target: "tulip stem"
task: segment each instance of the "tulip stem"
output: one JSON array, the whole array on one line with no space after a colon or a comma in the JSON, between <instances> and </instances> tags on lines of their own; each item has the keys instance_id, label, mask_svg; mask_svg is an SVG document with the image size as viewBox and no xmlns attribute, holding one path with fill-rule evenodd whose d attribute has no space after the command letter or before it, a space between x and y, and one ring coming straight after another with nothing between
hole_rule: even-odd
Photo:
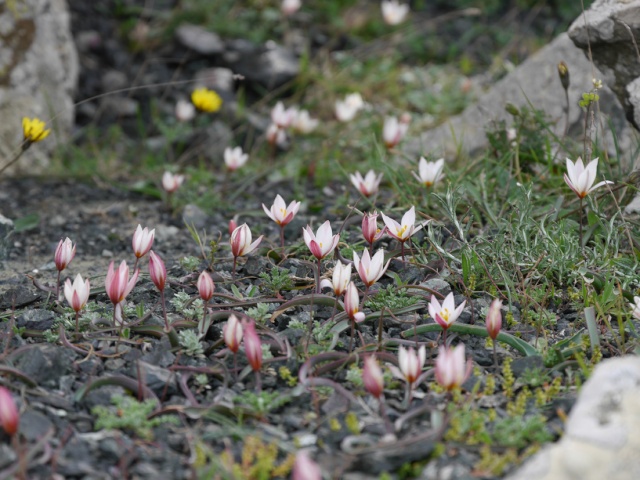
<instances>
[{"instance_id":1,"label":"tulip stem","mask_svg":"<svg viewBox=\"0 0 640 480\"><path fill-rule=\"evenodd\" d=\"M262 388L260 371L256 369L255 374L255 384L256 390L259 394L261 392Z\"/></svg>"},{"instance_id":2,"label":"tulip stem","mask_svg":"<svg viewBox=\"0 0 640 480\"><path fill-rule=\"evenodd\" d=\"M171 327L168 321L166 309L165 298L164 291L160 291L161 297L161 302L163 311L163 315L165 323L165 330L167 333L171 331Z\"/></svg>"},{"instance_id":3,"label":"tulip stem","mask_svg":"<svg viewBox=\"0 0 640 480\"><path fill-rule=\"evenodd\" d=\"M77 338L79 335L79 310L75 312L75 317L76 329L75 333Z\"/></svg>"},{"instance_id":4,"label":"tulip stem","mask_svg":"<svg viewBox=\"0 0 640 480\"><path fill-rule=\"evenodd\" d=\"M56 304L59 300L59 294L60 284L61 270L58 270L56 285Z\"/></svg>"},{"instance_id":5,"label":"tulip stem","mask_svg":"<svg viewBox=\"0 0 640 480\"><path fill-rule=\"evenodd\" d=\"M284 255L284 226L282 225L280 225L280 242L283 253L283 257Z\"/></svg>"},{"instance_id":6,"label":"tulip stem","mask_svg":"<svg viewBox=\"0 0 640 480\"><path fill-rule=\"evenodd\" d=\"M494 366L497 370L498 367L497 350L497 342L494 338L492 342L493 344L493 354Z\"/></svg>"},{"instance_id":7,"label":"tulip stem","mask_svg":"<svg viewBox=\"0 0 640 480\"><path fill-rule=\"evenodd\" d=\"M238 376L237 357L237 352L233 352L233 356L234 376L234 384L238 382Z\"/></svg>"},{"instance_id":8,"label":"tulip stem","mask_svg":"<svg viewBox=\"0 0 640 480\"><path fill-rule=\"evenodd\" d=\"M139 258L136 254L136 259L134 263L133 269L134 273L137 268L139 262Z\"/></svg>"},{"instance_id":9,"label":"tulip stem","mask_svg":"<svg viewBox=\"0 0 640 480\"><path fill-rule=\"evenodd\" d=\"M317 271L318 273L316 287L316 293L319 294L321 293L321 288L320 284L321 280L320 281L321 275L321 260L322 259L318 258L317 265Z\"/></svg>"},{"instance_id":10,"label":"tulip stem","mask_svg":"<svg viewBox=\"0 0 640 480\"><path fill-rule=\"evenodd\" d=\"M235 282L236 278L236 272L237 258L235 255L233 261L232 278L233 282Z\"/></svg>"},{"instance_id":11,"label":"tulip stem","mask_svg":"<svg viewBox=\"0 0 640 480\"><path fill-rule=\"evenodd\" d=\"M208 300L204 302L204 308L202 322L200 326L200 335L203 336L205 335L205 324L207 312Z\"/></svg>"},{"instance_id":12,"label":"tulip stem","mask_svg":"<svg viewBox=\"0 0 640 480\"><path fill-rule=\"evenodd\" d=\"M581 196L580 201L580 205L579 232L579 242L581 250L583 250L583 199Z\"/></svg>"},{"instance_id":13,"label":"tulip stem","mask_svg":"<svg viewBox=\"0 0 640 480\"><path fill-rule=\"evenodd\" d=\"M384 403L384 396L382 395L378 398L379 404L379 406L380 414L383 419L385 424L385 428L387 433L391 434L395 433L392 425L387 414L386 409Z\"/></svg>"}]
</instances>

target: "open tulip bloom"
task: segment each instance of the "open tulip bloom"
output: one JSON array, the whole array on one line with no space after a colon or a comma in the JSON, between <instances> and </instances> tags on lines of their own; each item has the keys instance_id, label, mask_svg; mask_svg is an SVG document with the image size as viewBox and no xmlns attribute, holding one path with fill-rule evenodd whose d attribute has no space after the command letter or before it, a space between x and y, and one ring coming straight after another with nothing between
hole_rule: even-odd
<instances>
[{"instance_id":1,"label":"open tulip bloom","mask_svg":"<svg viewBox=\"0 0 640 480\"><path fill-rule=\"evenodd\" d=\"M400 3L396 0L383 0L381 4L381 9L382 15L384 20L387 24L392 26L397 25L403 22L407 16L409 12L409 5Z\"/></svg>"},{"instance_id":2,"label":"open tulip bloom","mask_svg":"<svg viewBox=\"0 0 640 480\"><path fill-rule=\"evenodd\" d=\"M415 178L422 184L427 187L431 187L441 179L444 177L443 171L444 163L444 159L442 158L434 162L429 162L422 156L419 161L419 173L412 172Z\"/></svg>"},{"instance_id":3,"label":"open tulip bloom","mask_svg":"<svg viewBox=\"0 0 640 480\"><path fill-rule=\"evenodd\" d=\"M401 255L404 262L404 244L410 239L413 234L419 230L423 226L415 227L415 208L413 205L402 217L401 224L382 213L382 217L385 224L387 233L397 240L401 243Z\"/></svg>"},{"instance_id":4,"label":"open tulip bloom","mask_svg":"<svg viewBox=\"0 0 640 480\"><path fill-rule=\"evenodd\" d=\"M280 229L280 235L281 247L284 247L284 227L293 220L299 209L301 203L294 200L287 206L283 198L278 194L275 199L273 205L268 209L263 203L262 205L263 209L269 218L279 225Z\"/></svg>"},{"instance_id":5,"label":"open tulip bloom","mask_svg":"<svg viewBox=\"0 0 640 480\"><path fill-rule=\"evenodd\" d=\"M361 194L368 198L369 197L377 193L379 189L379 185L382 179L382 173L377 175L373 170L369 170L364 177L359 172L355 172L355 174L350 174L350 179L353 185L359 190Z\"/></svg>"},{"instance_id":6,"label":"open tulip bloom","mask_svg":"<svg viewBox=\"0 0 640 480\"><path fill-rule=\"evenodd\" d=\"M567 171L564 176L564 179L567 184L576 194L580 200L580 219L579 242L582 247L583 214L582 209L583 199L590 193L601 186L614 183L611 181L602 181L594 185L597 174L598 158L594 159L585 166L581 158L579 157L574 164L568 157L566 160Z\"/></svg>"},{"instance_id":7,"label":"open tulip bloom","mask_svg":"<svg viewBox=\"0 0 640 480\"><path fill-rule=\"evenodd\" d=\"M317 292L320 293L321 260L334 250L338 244L340 238L339 234L333 235L330 222L327 220L319 227L315 235L309 225L303 228L303 234L304 240L311 253L317 260L317 268L318 272L317 283Z\"/></svg>"},{"instance_id":8,"label":"open tulip bloom","mask_svg":"<svg viewBox=\"0 0 640 480\"><path fill-rule=\"evenodd\" d=\"M431 300L428 306L429 315L443 328L444 333L443 340L443 344L446 344L446 334L447 330L453 322L455 322L462 312L467 301L463 301L456 309L453 292L450 292L441 305L433 294Z\"/></svg>"},{"instance_id":9,"label":"open tulip bloom","mask_svg":"<svg viewBox=\"0 0 640 480\"><path fill-rule=\"evenodd\" d=\"M383 129L383 141L387 149L391 149L400 143L400 142L408 130L409 123L404 121L404 117L399 120L395 117L387 117L384 122Z\"/></svg>"},{"instance_id":10,"label":"open tulip bloom","mask_svg":"<svg viewBox=\"0 0 640 480\"><path fill-rule=\"evenodd\" d=\"M234 171L240 168L246 164L248 160L248 154L243 153L242 147L237 147L233 148L227 147L224 151L224 161L227 167L230 171Z\"/></svg>"},{"instance_id":11,"label":"open tulip bloom","mask_svg":"<svg viewBox=\"0 0 640 480\"><path fill-rule=\"evenodd\" d=\"M371 259L368 249L364 251L361 259L355 251L353 253L353 257L355 268L367 289L380 279L389 266L390 260L384 263L384 250L380 249Z\"/></svg>"}]
</instances>

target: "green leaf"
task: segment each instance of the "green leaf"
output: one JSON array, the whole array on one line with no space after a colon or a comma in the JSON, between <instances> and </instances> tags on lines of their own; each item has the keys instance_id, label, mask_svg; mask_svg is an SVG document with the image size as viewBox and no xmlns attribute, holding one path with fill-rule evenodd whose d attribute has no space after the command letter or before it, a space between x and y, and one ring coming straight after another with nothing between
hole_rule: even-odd
<instances>
[{"instance_id":1,"label":"green leaf","mask_svg":"<svg viewBox=\"0 0 640 480\"><path fill-rule=\"evenodd\" d=\"M39 226L40 221L40 217L37 213L33 213L17 219L14 222L14 228L15 232L22 232L31 230Z\"/></svg>"}]
</instances>

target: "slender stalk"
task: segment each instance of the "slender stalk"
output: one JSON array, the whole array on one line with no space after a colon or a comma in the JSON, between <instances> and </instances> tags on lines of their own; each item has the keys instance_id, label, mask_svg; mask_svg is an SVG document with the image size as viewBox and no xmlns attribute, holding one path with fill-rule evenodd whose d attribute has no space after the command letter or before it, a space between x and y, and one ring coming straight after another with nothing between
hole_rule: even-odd
<instances>
[{"instance_id":1,"label":"slender stalk","mask_svg":"<svg viewBox=\"0 0 640 480\"><path fill-rule=\"evenodd\" d=\"M317 270L318 274L317 281L316 289L316 293L319 294L321 293L320 279L321 277L321 259L319 258L317 262Z\"/></svg>"},{"instance_id":2,"label":"slender stalk","mask_svg":"<svg viewBox=\"0 0 640 480\"><path fill-rule=\"evenodd\" d=\"M237 356L237 352L233 352L233 356L234 374L234 383L237 383L238 381L238 375Z\"/></svg>"},{"instance_id":3,"label":"slender stalk","mask_svg":"<svg viewBox=\"0 0 640 480\"><path fill-rule=\"evenodd\" d=\"M492 343L493 345L493 353L494 367L496 368L498 367L497 350L497 341L495 340L494 339Z\"/></svg>"},{"instance_id":4,"label":"slender stalk","mask_svg":"<svg viewBox=\"0 0 640 480\"><path fill-rule=\"evenodd\" d=\"M163 315L165 323L165 331L168 332L172 329L168 321L168 319L166 309L165 298L164 291L160 291L161 297L161 302L163 311Z\"/></svg>"},{"instance_id":5,"label":"slender stalk","mask_svg":"<svg viewBox=\"0 0 640 480\"><path fill-rule=\"evenodd\" d=\"M135 272L137 268L139 262L139 258L136 254L136 259L134 263L133 272Z\"/></svg>"},{"instance_id":6,"label":"slender stalk","mask_svg":"<svg viewBox=\"0 0 640 480\"><path fill-rule=\"evenodd\" d=\"M260 371L256 369L255 374L256 390L257 392L261 392L262 388L261 377Z\"/></svg>"},{"instance_id":7,"label":"slender stalk","mask_svg":"<svg viewBox=\"0 0 640 480\"><path fill-rule=\"evenodd\" d=\"M6 170L8 168L19 160L23 153L30 146L32 142L31 142L27 140L27 143L25 143L20 151L16 155L16 156L6 164L0 168L0 174Z\"/></svg>"},{"instance_id":8,"label":"slender stalk","mask_svg":"<svg viewBox=\"0 0 640 480\"><path fill-rule=\"evenodd\" d=\"M583 199L581 196L580 201L580 208L579 229L579 242L581 250L583 250Z\"/></svg>"},{"instance_id":9,"label":"slender stalk","mask_svg":"<svg viewBox=\"0 0 640 480\"><path fill-rule=\"evenodd\" d=\"M205 333L205 328L206 316L207 312L208 300L204 302L204 308L202 322L200 328L200 334L202 337Z\"/></svg>"},{"instance_id":10,"label":"slender stalk","mask_svg":"<svg viewBox=\"0 0 640 480\"><path fill-rule=\"evenodd\" d=\"M387 433L391 434L395 433L392 425L387 414L386 409L384 403L384 396L382 395L378 398L379 404L379 406L380 414L384 420L385 426Z\"/></svg>"},{"instance_id":11,"label":"slender stalk","mask_svg":"<svg viewBox=\"0 0 640 480\"><path fill-rule=\"evenodd\" d=\"M280 243L284 256L284 226L282 225L280 225Z\"/></svg>"},{"instance_id":12,"label":"slender stalk","mask_svg":"<svg viewBox=\"0 0 640 480\"><path fill-rule=\"evenodd\" d=\"M76 330L75 332L76 336L79 336L79 311L77 311L76 310L75 315Z\"/></svg>"},{"instance_id":13,"label":"slender stalk","mask_svg":"<svg viewBox=\"0 0 640 480\"><path fill-rule=\"evenodd\" d=\"M235 255L233 261L232 279L235 283L236 277L236 272L237 258Z\"/></svg>"},{"instance_id":14,"label":"slender stalk","mask_svg":"<svg viewBox=\"0 0 640 480\"><path fill-rule=\"evenodd\" d=\"M60 283L61 272L59 269L58 271L56 285L56 300L54 301L58 302L59 301L59 297Z\"/></svg>"}]
</instances>

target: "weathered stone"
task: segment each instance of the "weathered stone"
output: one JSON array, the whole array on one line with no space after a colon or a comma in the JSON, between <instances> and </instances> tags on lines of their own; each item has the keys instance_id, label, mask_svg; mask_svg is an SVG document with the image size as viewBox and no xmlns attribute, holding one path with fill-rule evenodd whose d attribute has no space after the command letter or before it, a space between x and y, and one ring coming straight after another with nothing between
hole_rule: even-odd
<instances>
[{"instance_id":1,"label":"weathered stone","mask_svg":"<svg viewBox=\"0 0 640 480\"><path fill-rule=\"evenodd\" d=\"M17 319L16 323L19 328L25 328L29 330L33 330L44 331L52 328L54 320L54 316L52 312L48 310L36 309L26 311Z\"/></svg>"},{"instance_id":2,"label":"weathered stone","mask_svg":"<svg viewBox=\"0 0 640 480\"><path fill-rule=\"evenodd\" d=\"M451 158L460 150L470 153L476 153L488 146L485 129L490 121L510 120L511 116L504 108L508 102L520 107L533 108L544 111L553 123L550 127L559 138L563 136L565 125L565 94L558 75L557 64L562 60L569 66L571 80L569 90L569 132L580 136L583 131L584 114L576 105L582 94L592 89L593 70L591 64L569 38L567 34L562 34L527 60L483 94L477 103L469 107L462 113L449 119L446 123L426 132L418 139L405 141L405 151L411 155L424 154L425 145L433 155ZM601 112L608 117L615 132L620 151L629 155L636 144L636 134L626 121L624 111L612 90L604 86L599 92ZM616 155L611 131L607 126L602 143L612 155ZM596 77L603 77L602 73L595 71Z\"/></svg>"},{"instance_id":3,"label":"weathered stone","mask_svg":"<svg viewBox=\"0 0 640 480\"><path fill-rule=\"evenodd\" d=\"M518 470L507 478L513 480L633 480L640 478L640 459L637 454L640 449L640 359L636 357L625 357L606 360L597 366L591 377L584 386L566 424L566 433L560 441L543 449Z\"/></svg>"},{"instance_id":4,"label":"weathered stone","mask_svg":"<svg viewBox=\"0 0 640 480\"><path fill-rule=\"evenodd\" d=\"M56 147L56 139L60 140L70 132L74 118L72 94L77 82L78 72L78 60L69 25L70 18L66 0L23 0L19 2L1 2L0 7L0 111L3 121L0 127L0 159L11 159L22 140L22 117L37 117L47 122L54 132L44 141L26 151L20 161L10 168L9 172L27 171L33 174L34 168L48 164L48 154Z\"/></svg>"},{"instance_id":5,"label":"weathered stone","mask_svg":"<svg viewBox=\"0 0 640 480\"><path fill-rule=\"evenodd\" d=\"M7 258L11 246L10 237L14 230L14 224L11 219L7 218L0 214L0 261L1 261Z\"/></svg>"},{"instance_id":6,"label":"weathered stone","mask_svg":"<svg viewBox=\"0 0 640 480\"><path fill-rule=\"evenodd\" d=\"M262 87L271 90L279 87L291 81L299 72L299 61L293 52L270 41L265 47L258 47L247 42L236 42L232 43L232 49L225 52L225 60L230 68L236 73L242 75L248 82L255 83Z\"/></svg>"},{"instance_id":7,"label":"weathered stone","mask_svg":"<svg viewBox=\"0 0 640 480\"><path fill-rule=\"evenodd\" d=\"M70 371L72 362L76 355L67 349L62 349L54 345L46 344L36 344L31 346L20 355L15 363L15 367L43 386L58 388L58 382L61 377Z\"/></svg>"},{"instance_id":8,"label":"weathered stone","mask_svg":"<svg viewBox=\"0 0 640 480\"><path fill-rule=\"evenodd\" d=\"M181 44L202 55L212 55L221 54L224 50L224 44L218 35L200 26L189 24L182 24L176 31L176 38Z\"/></svg>"},{"instance_id":9,"label":"weathered stone","mask_svg":"<svg viewBox=\"0 0 640 480\"><path fill-rule=\"evenodd\" d=\"M640 129L640 64L637 43L640 36L640 1L602 0L596 0L584 14L579 16L570 27L568 34L572 41L588 55L590 49L593 61L602 73L602 79L614 92L624 107L627 117L636 127Z\"/></svg>"}]
</instances>

